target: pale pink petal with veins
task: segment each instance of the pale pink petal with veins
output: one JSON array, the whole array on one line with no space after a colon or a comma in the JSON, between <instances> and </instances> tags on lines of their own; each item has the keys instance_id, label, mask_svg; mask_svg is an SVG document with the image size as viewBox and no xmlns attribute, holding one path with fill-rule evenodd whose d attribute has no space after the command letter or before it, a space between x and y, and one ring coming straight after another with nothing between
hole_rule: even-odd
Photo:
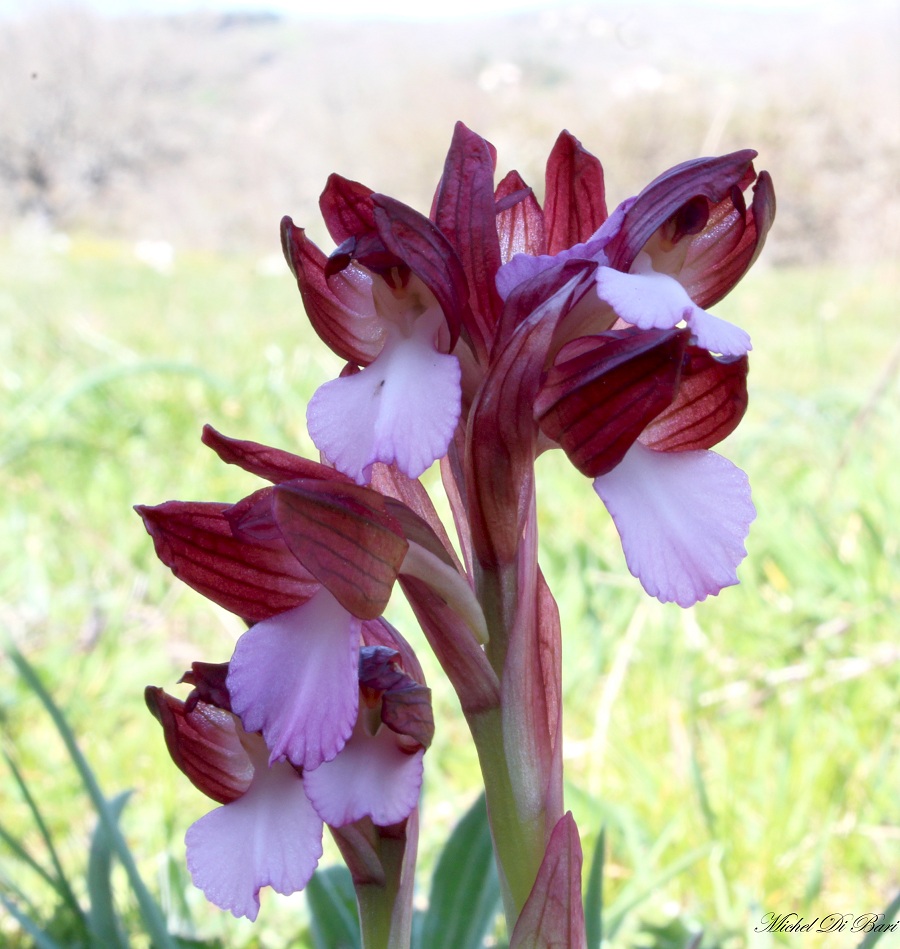
<instances>
[{"instance_id":1,"label":"pale pink petal with veins","mask_svg":"<svg viewBox=\"0 0 900 949\"><path fill-rule=\"evenodd\" d=\"M337 755L352 732L358 705L358 656L361 624L323 587L310 600L296 608L255 624L239 640L231 660L227 681L233 709L248 732L261 732L269 749L272 763L284 757L298 767L313 768Z\"/></svg>"},{"instance_id":2,"label":"pale pink petal with veins","mask_svg":"<svg viewBox=\"0 0 900 949\"><path fill-rule=\"evenodd\" d=\"M611 514L621 538L627 566L648 593L663 602L675 602L685 608L738 582L736 568L746 555L744 542L755 514L746 474L723 457L711 451L657 452L636 442L616 468L594 480L594 488Z\"/></svg>"}]
</instances>

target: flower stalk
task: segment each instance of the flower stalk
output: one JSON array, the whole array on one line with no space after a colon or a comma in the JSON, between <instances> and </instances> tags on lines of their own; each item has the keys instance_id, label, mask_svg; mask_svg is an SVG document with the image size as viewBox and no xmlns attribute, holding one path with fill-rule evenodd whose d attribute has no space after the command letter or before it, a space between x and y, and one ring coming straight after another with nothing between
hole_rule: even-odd
<instances>
[{"instance_id":1,"label":"flower stalk","mask_svg":"<svg viewBox=\"0 0 900 949\"><path fill-rule=\"evenodd\" d=\"M357 897L362 949L408 949L411 937L413 908L413 890L418 834L418 811L413 811L405 821L391 827L379 828L370 822L357 828L354 834L336 828L332 834L351 872ZM360 847L369 851L370 861L360 860ZM377 872L373 873L371 862L373 856Z\"/></svg>"}]
</instances>

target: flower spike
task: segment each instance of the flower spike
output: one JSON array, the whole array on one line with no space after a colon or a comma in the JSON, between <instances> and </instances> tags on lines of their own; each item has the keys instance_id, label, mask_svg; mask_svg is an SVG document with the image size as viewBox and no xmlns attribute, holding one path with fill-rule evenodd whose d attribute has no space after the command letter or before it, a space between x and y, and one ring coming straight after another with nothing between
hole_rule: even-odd
<instances>
[{"instance_id":1,"label":"flower spike","mask_svg":"<svg viewBox=\"0 0 900 949\"><path fill-rule=\"evenodd\" d=\"M210 901L240 917L256 918L263 886L287 894L305 888L320 859L327 825L354 881L363 944L408 949L413 935L413 884L425 753L436 731L430 691L413 648L383 616L398 584L460 703L479 756L510 949L584 949L587 936L580 892L582 857L578 831L564 804L561 614L539 563L536 459L558 447L592 484L619 533L627 567L649 595L687 608L735 583L755 511L746 474L712 449L735 429L747 408L750 334L708 312L741 278L762 249L776 210L771 179L754 168L751 149L678 164L608 212L603 166L569 131L561 132L546 161L544 207L516 170L495 182L497 152L485 138L457 123L429 215L351 179L330 175L319 206L336 248L328 255L286 216L281 223L282 248L315 331L345 365L309 399L306 419L319 461L205 428L202 439L221 459L267 482L233 503L171 501L137 509L161 559L181 581L247 622L227 662L195 662L181 680L193 688L184 702L152 686L144 694L176 766L218 806L190 827L185 837L189 873ZM437 461L456 533L452 540L422 475ZM468 819L458 839L473 840Z\"/></svg>"}]
</instances>

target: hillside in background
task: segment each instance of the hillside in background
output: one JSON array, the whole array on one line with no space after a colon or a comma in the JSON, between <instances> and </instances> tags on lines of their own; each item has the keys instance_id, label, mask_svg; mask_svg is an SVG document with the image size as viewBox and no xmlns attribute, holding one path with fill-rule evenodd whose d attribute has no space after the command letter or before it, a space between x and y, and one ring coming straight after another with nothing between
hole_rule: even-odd
<instances>
[{"instance_id":1,"label":"hillside in background","mask_svg":"<svg viewBox=\"0 0 900 949\"><path fill-rule=\"evenodd\" d=\"M498 20L433 24L303 22L269 16L105 19L67 6L0 23L0 232L36 222L51 230L76 230L218 250L277 251L277 221L287 212L321 238L316 199L332 170L427 209L455 120L461 119L498 146L500 173L514 166L541 192L545 157L560 129L567 126L605 163L611 204L631 194L669 165L699 155L753 146L775 178L780 216L766 258L773 263L893 259L900 249L895 223L900 215L896 160L900 150L900 19L894 4L822 5L815 11L749 13L731 8L631 5L598 3Z\"/></svg>"}]
</instances>

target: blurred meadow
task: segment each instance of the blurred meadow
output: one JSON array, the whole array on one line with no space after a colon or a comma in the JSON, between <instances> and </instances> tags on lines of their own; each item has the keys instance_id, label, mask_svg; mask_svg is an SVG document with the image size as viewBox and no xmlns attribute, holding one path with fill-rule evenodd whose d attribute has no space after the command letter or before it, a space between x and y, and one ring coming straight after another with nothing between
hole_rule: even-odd
<instances>
[{"instance_id":1,"label":"blurred meadow","mask_svg":"<svg viewBox=\"0 0 900 949\"><path fill-rule=\"evenodd\" d=\"M201 425L310 455L304 411L312 391L341 367L310 329L278 245L278 220L287 213L326 245L315 201L332 169L427 210L455 120L461 119L498 146L500 175L515 166L541 195L544 160L560 129L567 127L605 163L611 207L677 161L752 146L774 178L780 210L762 260L715 312L747 327L753 339L750 411L722 451L749 473L758 511L739 585L686 612L648 600L626 570L617 537L588 483L555 454L538 465L543 564L563 620L567 798L588 852L605 825L607 934L613 946L683 947L702 929L702 947L857 946L860 935L756 934L763 913L879 913L900 890L900 444L899 229L900 13L889 3L752 6L584 3L513 17L432 24L307 20L255 14L103 18L69 6L0 19L0 464L2 468L0 611L4 632L35 667L60 706L108 797L133 788L121 824L145 879L179 934L225 947L313 947L303 897L265 896L256 925L208 907L183 868L183 832L210 804L175 768L141 696L146 683L171 687L192 660L225 661L242 625L170 577L130 507L174 498L235 500L257 487L253 477L222 464L198 442ZM79 778L33 692L8 662L0 668L0 729L9 764L0 764L0 825L44 865L47 844L15 774L32 794L80 900L95 819ZM451 828L478 791L476 762L457 703L399 601L390 616L418 648L435 694L437 736L427 758L421 865L426 876ZM27 896L45 920L59 910L51 887L6 838L0 840L0 894ZM39 946L0 905L0 946ZM126 926L136 916L123 878L113 875ZM130 945L149 946L136 927ZM900 946L896 931L878 945Z\"/></svg>"}]
</instances>

